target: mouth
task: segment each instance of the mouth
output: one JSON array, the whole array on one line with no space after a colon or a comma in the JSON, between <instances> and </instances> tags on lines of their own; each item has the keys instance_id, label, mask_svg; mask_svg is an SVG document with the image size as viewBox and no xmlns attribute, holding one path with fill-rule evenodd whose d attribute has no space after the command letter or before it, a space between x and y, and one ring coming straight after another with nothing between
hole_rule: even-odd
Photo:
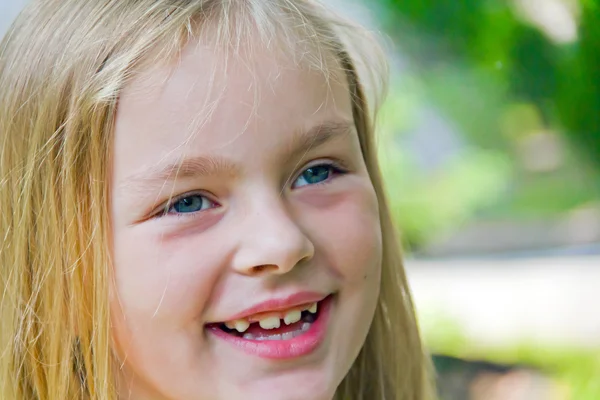
<instances>
[{"instance_id":1,"label":"mouth","mask_svg":"<svg viewBox=\"0 0 600 400\"><path fill-rule=\"evenodd\" d=\"M218 328L231 335L249 340L289 340L300 335L309 330L311 325L318 319L321 301L313 303L276 313L265 313L262 315L254 315L247 318L217 324Z\"/></svg>"},{"instance_id":2,"label":"mouth","mask_svg":"<svg viewBox=\"0 0 600 400\"><path fill-rule=\"evenodd\" d=\"M306 304L288 309L251 315L237 320L207 324L206 327L207 331L246 352L260 357L274 359L282 359L302 356L314 351L324 339L331 308L333 295L329 295L321 301Z\"/></svg>"}]
</instances>

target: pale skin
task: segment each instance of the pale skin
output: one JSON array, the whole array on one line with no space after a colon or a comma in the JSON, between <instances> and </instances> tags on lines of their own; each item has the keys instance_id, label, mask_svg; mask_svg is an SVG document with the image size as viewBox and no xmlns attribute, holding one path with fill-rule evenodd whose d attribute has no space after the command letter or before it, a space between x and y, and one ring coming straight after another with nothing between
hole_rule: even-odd
<instances>
[{"instance_id":1,"label":"pale skin","mask_svg":"<svg viewBox=\"0 0 600 400\"><path fill-rule=\"evenodd\" d=\"M176 63L146 71L128 85L120 99L114 137L111 170L111 213L115 286L111 298L115 351L120 360L119 398L139 400L294 400L330 400L354 361L367 336L379 293L381 258L381 233L376 195L366 170L354 124L348 84L342 71L334 66L328 83L323 74L291 63L275 54L263 53L243 62L231 57L226 68L211 47L189 44ZM335 294L324 342L307 356L284 360L271 360L247 354L204 329L207 322L222 321L257 302L306 290ZM176 179L167 166L185 162ZM200 122L208 103L215 105L211 117ZM209 79L215 70L228 72L217 77L211 92Z\"/></svg>"}]
</instances>

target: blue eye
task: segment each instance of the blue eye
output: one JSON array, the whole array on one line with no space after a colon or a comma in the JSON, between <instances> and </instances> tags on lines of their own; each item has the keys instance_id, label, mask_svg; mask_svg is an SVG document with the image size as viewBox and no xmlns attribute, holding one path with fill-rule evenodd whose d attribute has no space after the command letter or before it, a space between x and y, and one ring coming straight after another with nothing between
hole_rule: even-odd
<instances>
[{"instance_id":1,"label":"blue eye","mask_svg":"<svg viewBox=\"0 0 600 400\"><path fill-rule=\"evenodd\" d=\"M333 166L329 165L317 165L306 169L302 173L293 184L294 188L321 183L327 181L331 176L336 171Z\"/></svg>"},{"instance_id":2,"label":"blue eye","mask_svg":"<svg viewBox=\"0 0 600 400\"><path fill-rule=\"evenodd\" d=\"M205 210L211 208L215 207L215 203L210 200L205 196L197 194L193 194L178 199L171 203L168 208L167 213L176 214L186 214L193 213Z\"/></svg>"}]
</instances>

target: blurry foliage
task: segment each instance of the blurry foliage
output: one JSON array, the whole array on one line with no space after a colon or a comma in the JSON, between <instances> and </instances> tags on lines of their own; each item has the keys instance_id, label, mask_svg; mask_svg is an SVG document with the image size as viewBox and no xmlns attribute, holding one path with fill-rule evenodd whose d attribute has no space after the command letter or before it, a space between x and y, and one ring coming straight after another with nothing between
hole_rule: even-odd
<instances>
[{"instance_id":1,"label":"blurry foliage","mask_svg":"<svg viewBox=\"0 0 600 400\"><path fill-rule=\"evenodd\" d=\"M510 175L510 167L501 153L468 146L462 147L458 153L443 161L443 167L428 170L421 167L406 142L412 127L416 123L411 116L419 101L418 98L400 95L403 93L414 93L414 90L395 90L396 94L382 108L379 130L381 134L379 150L383 176L391 183L387 187L394 216L402 228L404 243L413 249L419 248L434 234L458 225L470 217L473 210L493 202L506 185Z\"/></svg>"},{"instance_id":2,"label":"blurry foliage","mask_svg":"<svg viewBox=\"0 0 600 400\"><path fill-rule=\"evenodd\" d=\"M495 80L501 89L506 89L509 96L522 101L530 101L539 106L548 120L558 119L565 126L567 134L589 154L592 161L600 164L600 50L600 9L595 1L581 2L582 13L577 42L570 44L555 44L536 28L528 25L518 19L511 7L511 2L500 0L451 0L431 1L379 0L386 10L384 23L388 31L403 50L407 51L419 64L429 70L438 68L440 63L465 64L486 74L490 80Z\"/></svg>"},{"instance_id":3,"label":"blurry foliage","mask_svg":"<svg viewBox=\"0 0 600 400\"><path fill-rule=\"evenodd\" d=\"M583 15L580 32L580 40L577 47L563 62L559 96L557 96L557 107L564 123L570 131L571 135L578 141L582 148L586 149L595 163L600 166L600 14L600 6L592 1L588 1Z\"/></svg>"},{"instance_id":4,"label":"blurry foliage","mask_svg":"<svg viewBox=\"0 0 600 400\"><path fill-rule=\"evenodd\" d=\"M426 78L431 71L443 69L442 80L453 75L452 66L463 65L462 74L470 77L483 75L487 81L494 83L495 87L482 88L475 80L473 86L463 85L469 92L451 96L456 102L465 97L485 101L488 96L506 95L510 99L522 102L531 102L540 108L546 121L562 125L567 136L600 168L600 67L600 8L595 0L581 1L581 15L577 41L569 44L555 44L536 28L521 21L515 14L510 2L502 0L427 0L423 1L389 0L379 0L385 11L383 15L384 25L399 47L414 59ZM474 90L480 94L472 97Z\"/></svg>"},{"instance_id":5,"label":"blurry foliage","mask_svg":"<svg viewBox=\"0 0 600 400\"><path fill-rule=\"evenodd\" d=\"M413 247L422 246L433 235L452 228L477 215L492 217L550 217L600 197L600 35L600 8L594 0L580 1L578 39L570 43L555 43L540 29L520 19L513 6L516 1L492 0L378 0L384 28L408 60L390 92L390 99L381 114L382 150L382 169L389 182L392 206L403 229L405 241ZM464 141L460 151L444 160L432 171L426 171L407 144L412 132L423 119L418 112L428 101ZM560 166L549 172L527 170L528 158L547 151L544 147L537 147L535 135L543 132L561 135Z\"/></svg>"}]
</instances>

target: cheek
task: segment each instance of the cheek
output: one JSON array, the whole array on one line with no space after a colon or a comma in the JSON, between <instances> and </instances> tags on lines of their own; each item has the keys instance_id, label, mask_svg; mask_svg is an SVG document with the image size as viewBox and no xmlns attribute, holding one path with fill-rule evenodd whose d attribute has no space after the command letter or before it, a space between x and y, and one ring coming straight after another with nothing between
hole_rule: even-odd
<instances>
[{"instance_id":1,"label":"cheek","mask_svg":"<svg viewBox=\"0 0 600 400\"><path fill-rule=\"evenodd\" d=\"M321 253L327 255L328 263L345 283L355 282L359 283L371 278L376 280L381 263L382 241L377 199L370 182L357 185L351 190L341 192L329 197L315 200L319 204L317 214L313 216L311 224L312 238Z\"/></svg>"},{"instance_id":2,"label":"cheek","mask_svg":"<svg viewBox=\"0 0 600 400\"><path fill-rule=\"evenodd\" d=\"M211 292L211 288L218 279L219 269L219 251L213 247L201 246L199 235L173 240L163 238L157 233L146 230L132 228L131 231L115 235L114 260L116 291L122 312L132 322L143 324L168 321L176 326L180 326L198 318Z\"/></svg>"}]
</instances>

